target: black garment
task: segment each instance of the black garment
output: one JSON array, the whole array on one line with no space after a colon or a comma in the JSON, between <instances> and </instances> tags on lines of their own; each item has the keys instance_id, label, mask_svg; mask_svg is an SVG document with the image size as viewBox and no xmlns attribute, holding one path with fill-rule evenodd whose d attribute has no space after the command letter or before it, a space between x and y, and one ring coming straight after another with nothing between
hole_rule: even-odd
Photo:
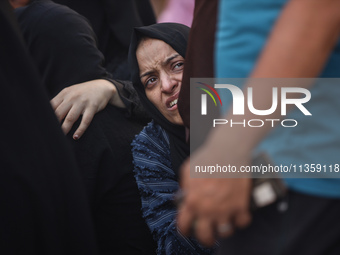
<instances>
[{"instance_id":1,"label":"black garment","mask_svg":"<svg viewBox=\"0 0 340 255\"><path fill-rule=\"evenodd\" d=\"M112 106L107 106L104 110L96 115L88 129L80 140L74 142L72 135L79 123L75 123L74 128L70 131L68 138L74 149L77 161L83 177L91 204L97 234L98 242L101 254L155 254L155 246L148 228L141 215L141 205L139 193L132 171L133 167L130 144L135 134L139 132L147 121L133 118L129 119L125 118L125 110L121 110ZM102 78L106 79L110 76L102 66L103 57L96 47L94 34L86 19L65 6L59 5L47 0L42 0L34 2L28 6L17 10L18 18L20 24L29 49L43 77L50 98L68 85L90 80Z\"/></svg>"},{"instance_id":2,"label":"black garment","mask_svg":"<svg viewBox=\"0 0 340 255\"><path fill-rule=\"evenodd\" d=\"M184 25L175 23L158 23L150 26L135 28L132 38L129 51L129 66L130 64L133 85L137 92L143 105L153 119L163 128L168 132L170 139L170 146L173 169L178 177L179 168L183 161L189 154L189 147L185 141L185 131L184 126L174 124L168 121L148 99L145 93L145 89L140 79L139 68L136 56L136 51L141 38L147 37L161 40L168 44L185 59L185 55L188 38L190 28Z\"/></svg>"},{"instance_id":3,"label":"black garment","mask_svg":"<svg viewBox=\"0 0 340 255\"><path fill-rule=\"evenodd\" d=\"M290 191L285 199L254 212L252 222L247 228L241 230L237 230L230 238L220 241L220 249L218 254L223 255L227 254L230 255L336 255L340 254L340 221L338 220L340 213L340 200L312 196Z\"/></svg>"},{"instance_id":4,"label":"black garment","mask_svg":"<svg viewBox=\"0 0 340 255\"><path fill-rule=\"evenodd\" d=\"M123 112L112 106L107 106L104 110L96 114L91 124L81 139L75 142L69 134L68 137L73 146L81 173L85 182L93 213L98 240L98 244L101 254L110 254L137 255L141 254L150 255L155 254L156 247L149 230L141 214L141 201L138 189L134 178L131 149L130 145L135 135L140 132L143 126L139 121L131 120L127 120ZM70 132L72 135L80 122L78 121Z\"/></svg>"},{"instance_id":5,"label":"black garment","mask_svg":"<svg viewBox=\"0 0 340 255\"><path fill-rule=\"evenodd\" d=\"M0 255L35 255L86 254L90 255L97 254L93 226L83 184L71 150L64 136L39 79L38 74L25 48L11 9L7 1L0 0L0 25L1 29L0 44L0 84L1 88L0 99L1 122L0 131Z\"/></svg>"},{"instance_id":6,"label":"black garment","mask_svg":"<svg viewBox=\"0 0 340 255\"><path fill-rule=\"evenodd\" d=\"M112 80L113 76L103 67L104 63L104 56L97 48L96 38L92 28L86 18L64 6L56 4L48 0L37 0L27 6L15 10L18 21L29 51L34 59L42 77L43 82L48 88L49 97L52 98L56 95L64 88L74 84L96 79L107 79L114 83L118 90L126 106L126 112L127 116L131 115L135 118L140 118L143 122L146 117L144 109L141 106L137 95L130 81L124 81Z\"/></svg>"},{"instance_id":7,"label":"black garment","mask_svg":"<svg viewBox=\"0 0 340 255\"><path fill-rule=\"evenodd\" d=\"M127 56L131 35L134 27L137 27L149 25L156 23L152 8L150 4L149 0L64 0L55 0L56 3L65 5L78 12L89 20L98 38L98 48L104 55L107 62L105 64L106 68L113 74L115 79L129 79L130 75L127 63Z\"/></svg>"}]
</instances>

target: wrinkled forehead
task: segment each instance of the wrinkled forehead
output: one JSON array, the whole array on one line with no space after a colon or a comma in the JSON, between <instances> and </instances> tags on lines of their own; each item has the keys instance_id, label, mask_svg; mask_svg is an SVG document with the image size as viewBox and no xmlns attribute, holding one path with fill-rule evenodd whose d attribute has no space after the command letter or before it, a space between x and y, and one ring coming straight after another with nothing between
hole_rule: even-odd
<instances>
[{"instance_id":1,"label":"wrinkled forehead","mask_svg":"<svg viewBox=\"0 0 340 255\"><path fill-rule=\"evenodd\" d=\"M136 51L136 55L138 51L140 51L141 48L145 48L146 46L158 44L162 44L167 45L171 47L171 46L166 43L162 40L157 39L148 37L146 36L144 36L140 38L137 44Z\"/></svg>"},{"instance_id":2,"label":"wrinkled forehead","mask_svg":"<svg viewBox=\"0 0 340 255\"><path fill-rule=\"evenodd\" d=\"M150 64L156 64L153 62L157 62L157 64L160 64L164 62L167 62L167 59L170 58L175 55L180 56L171 46L162 40L146 37L142 39L141 39L137 47L136 52L136 56L139 67Z\"/></svg>"},{"instance_id":3,"label":"wrinkled forehead","mask_svg":"<svg viewBox=\"0 0 340 255\"><path fill-rule=\"evenodd\" d=\"M136 51L136 56L139 67L142 63L139 62L143 61L141 62L147 61L151 61L157 59L163 54L165 49L167 48L167 44L163 41L157 39L146 37L142 37L144 38L141 38L137 46Z\"/></svg>"},{"instance_id":4,"label":"wrinkled forehead","mask_svg":"<svg viewBox=\"0 0 340 255\"><path fill-rule=\"evenodd\" d=\"M143 44L147 42L149 42L155 40L159 40L157 39L152 38L145 36L143 36L139 38L136 49L137 51L139 47Z\"/></svg>"}]
</instances>

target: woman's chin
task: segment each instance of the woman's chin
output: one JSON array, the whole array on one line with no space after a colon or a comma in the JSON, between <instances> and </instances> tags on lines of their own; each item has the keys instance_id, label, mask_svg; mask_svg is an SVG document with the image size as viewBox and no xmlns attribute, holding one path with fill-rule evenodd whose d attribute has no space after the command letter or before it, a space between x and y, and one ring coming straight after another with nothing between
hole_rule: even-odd
<instances>
[{"instance_id":1,"label":"woman's chin","mask_svg":"<svg viewBox=\"0 0 340 255\"><path fill-rule=\"evenodd\" d=\"M177 117L170 119L172 120L168 120L173 124L178 125L184 125L182 118L179 116L175 116Z\"/></svg>"}]
</instances>

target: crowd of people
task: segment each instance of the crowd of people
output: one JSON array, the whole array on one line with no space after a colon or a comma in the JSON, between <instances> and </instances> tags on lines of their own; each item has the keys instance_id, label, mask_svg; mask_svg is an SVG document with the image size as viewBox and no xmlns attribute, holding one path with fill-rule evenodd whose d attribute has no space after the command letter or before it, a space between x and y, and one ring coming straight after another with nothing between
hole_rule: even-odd
<instances>
[{"instance_id":1,"label":"crowd of people","mask_svg":"<svg viewBox=\"0 0 340 255\"><path fill-rule=\"evenodd\" d=\"M265 152L274 164L317 164L339 168L340 142L340 89L332 83L293 82L289 87L308 89L314 98L307 104L314 118L295 113L300 109L291 109L288 114L300 124L293 128L273 127L250 128L217 127L211 130L207 138L197 150L190 152L190 135L195 127L190 125L190 78L247 78L249 82L237 86L244 91L256 85L253 101L258 102L257 109L267 109L272 103L272 87L284 89L288 83L251 83L253 79L334 78L340 76L339 36L340 14L340 0L281 0L276 2L247 0L166 0L155 16L155 1L137 0L70 1L66 0L1 0L0 5L0 68L2 116L1 141L0 200L3 206L0 215L0 249L3 254L182 254L289 255L293 254L324 255L340 254L340 224L337 218L340 212L340 176L324 174L321 178L280 178L287 192L269 205L254 211L250 207L254 182L251 177L235 178L227 174L222 178L192 178L189 165L213 165L217 162L238 167L250 165L255 151ZM233 114L230 97L222 92L224 118L242 120ZM273 111L269 118L281 120L281 111ZM252 113L246 111L242 118L252 118ZM268 116L255 116L259 120L265 120Z\"/></svg>"}]
</instances>

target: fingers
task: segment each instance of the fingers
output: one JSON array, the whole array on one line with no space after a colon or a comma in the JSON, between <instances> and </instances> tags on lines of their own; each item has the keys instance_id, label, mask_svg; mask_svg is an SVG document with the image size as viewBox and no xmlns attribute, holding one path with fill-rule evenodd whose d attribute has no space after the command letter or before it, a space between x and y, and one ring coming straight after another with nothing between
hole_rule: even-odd
<instances>
[{"instance_id":1,"label":"fingers","mask_svg":"<svg viewBox=\"0 0 340 255\"><path fill-rule=\"evenodd\" d=\"M191 234L192 226L194 220L194 216L191 211L187 205L185 205L181 207L178 213L177 220L177 225L181 232L185 235L187 235L187 236Z\"/></svg>"},{"instance_id":2,"label":"fingers","mask_svg":"<svg viewBox=\"0 0 340 255\"><path fill-rule=\"evenodd\" d=\"M233 233L233 225L230 223L225 222L223 223L219 223L216 228L217 236L223 238L225 238L231 236Z\"/></svg>"},{"instance_id":3,"label":"fingers","mask_svg":"<svg viewBox=\"0 0 340 255\"><path fill-rule=\"evenodd\" d=\"M205 217L196 217L187 205L184 205L179 211L177 219L177 226L181 233L187 236L194 235L204 246L210 246L214 245L215 241L215 233L214 226L212 218L208 215Z\"/></svg>"},{"instance_id":4,"label":"fingers","mask_svg":"<svg viewBox=\"0 0 340 255\"><path fill-rule=\"evenodd\" d=\"M62 125L62 129L64 133L64 134L68 134L71 129L73 125L81 115L82 113L82 109L78 107L72 107L67 114Z\"/></svg>"},{"instance_id":5,"label":"fingers","mask_svg":"<svg viewBox=\"0 0 340 255\"><path fill-rule=\"evenodd\" d=\"M58 95L53 98L50 102L53 109L55 111L58 107L63 101L63 91L65 90L62 90Z\"/></svg>"},{"instance_id":6,"label":"fingers","mask_svg":"<svg viewBox=\"0 0 340 255\"><path fill-rule=\"evenodd\" d=\"M190 235L193 229L193 225L195 215L193 213L193 208L191 208L191 203L187 202L188 197L185 188L184 190L183 188L182 193L186 195L183 197L181 205L179 209L177 220L177 223L178 227L184 235ZM190 158L183 163L181 167L181 171L180 186L186 188L190 187Z\"/></svg>"},{"instance_id":7,"label":"fingers","mask_svg":"<svg viewBox=\"0 0 340 255\"><path fill-rule=\"evenodd\" d=\"M111 96L116 91L114 86L109 81L103 80L93 80L91 81L74 85L63 89L58 95L51 100L51 104L60 123L64 119L62 126L63 133L67 134L80 116L83 115L80 126L77 129L73 136L75 140L79 139L84 133L90 124L95 114L105 108Z\"/></svg>"},{"instance_id":8,"label":"fingers","mask_svg":"<svg viewBox=\"0 0 340 255\"><path fill-rule=\"evenodd\" d=\"M213 219L207 215L206 217L201 217L195 221L195 236L203 245L208 246L213 246L215 242L215 235Z\"/></svg>"},{"instance_id":9,"label":"fingers","mask_svg":"<svg viewBox=\"0 0 340 255\"><path fill-rule=\"evenodd\" d=\"M181 205L179 209L177 220L177 225L181 232L185 235L190 235L192 224L192 222L194 218L192 213L187 203L184 203L185 195L182 199ZM187 160L182 164L181 169L181 173L180 186L183 187L188 187L189 185L190 171L190 162L191 161ZM182 190L182 193L185 194L185 190Z\"/></svg>"},{"instance_id":10,"label":"fingers","mask_svg":"<svg viewBox=\"0 0 340 255\"><path fill-rule=\"evenodd\" d=\"M224 238L228 237L232 235L234 231L234 223L233 225L230 215L231 217L231 214L223 213L225 214L221 215L217 218L216 231L216 235L220 238Z\"/></svg>"},{"instance_id":11,"label":"fingers","mask_svg":"<svg viewBox=\"0 0 340 255\"><path fill-rule=\"evenodd\" d=\"M81 122L78 128L75 132L73 136L73 139L76 140L80 139L80 137L84 134L86 130L89 126L92 121L94 116L96 113L95 109L94 108L90 108L84 112Z\"/></svg>"},{"instance_id":12,"label":"fingers","mask_svg":"<svg viewBox=\"0 0 340 255\"><path fill-rule=\"evenodd\" d=\"M210 246L214 245L217 237L225 238L230 236L234 233L234 228L232 224L229 216L225 215L226 216L218 219L217 223L213 220L217 217L212 214L199 215L195 215L185 204L179 212L177 219L177 224L179 229L183 234L188 236L192 235L200 241L200 243L206 246Z\"/></svg>"},{"instance_id":13,"label":"fingers","mask_svg":"<svg viewBox=\"0 0 340 255\"><path fill-rule=\"evenodd\" d=\"M50 101L52 107L55 112L56 116L60 123L63 119L67 116L69 112L72 107L72 104L68 103L65 99L67 95L67 88L65 88L57 95Z\"/></svg>"},{"instance_id":14,"label":"fingers","mask_svg":"<svg viewBox=\"0 0 340 255\"><path fill-rule=\"evenodd\" d=\"M251 215L249 211L242 211L235 215L234 222L235 226L240 227L238 228L243 228L249 225L251 221Z\"/></svg>"},{"instance_id":15,"label":"fingers","mask_svg":"<svg viewBox=\"0 0 340 255\"><path fill-rule=\"evenodd\" d=\"M183 203L179 211L177 219L177 225L181 232L185 235L194 235L202 244L206 246L210 246L214 245L215 241L215 231L213 221L213 215L209 209L209 203L200 204L200 196L198 196L196 192L192 192L184 197ZM183 174L187 177L190 178L190 175ZM183 182L187 181L182 179Z\"/></svg>"},{"instance_id":16,"label":"fingers","mask_svg":"<svg viewBox=\"0 0 340 255\"><path fill-rule=\"evenodd\" d=\"M56 115L58 120L60 121L58 122L62 122L62 121L66 116L69 112L72 107L72 105L70 104L62 104L62 101L60 104L56 105L54 105L55 108L54 109ZM51 106L53 107L53 105Z\"/></svg>"},{"instance_id":17,"label":"fingers","mask_svg":"<svg viewBox=\"0 0 340 255\"><path fill-rule=\"evenodd\" d=\"M55 113L57 117L60 122L64 119L64 121L62 125L62 129L64 133L64 134L68 134L74 124L78 119L82 114L83 116L81 122L78 128L75 132L73 136L74 139L77 140L83 135L93 119L93 118L97 111L95 106L90 107L86 108L83 106L67 104L61 104L55 109Z\"/></svg>"},{"instance_id":18,"label":"fingers","mask_svg":"<svg viewBox=\"0 0 340 255\"><path fill-rule=\"evenodd\" d=\"M192 232L198 240L203 244L208 246L213 245L217 237L224 238L231 236L235 229L247 226L251 220L251 216L249 210L248 188L250 181L246 179L195 179L182 172L182 178L183 189L186 195L183 201L183 205L178 216L178 225L184 235L190 235Z\"/></svg>"}]
</instances>

